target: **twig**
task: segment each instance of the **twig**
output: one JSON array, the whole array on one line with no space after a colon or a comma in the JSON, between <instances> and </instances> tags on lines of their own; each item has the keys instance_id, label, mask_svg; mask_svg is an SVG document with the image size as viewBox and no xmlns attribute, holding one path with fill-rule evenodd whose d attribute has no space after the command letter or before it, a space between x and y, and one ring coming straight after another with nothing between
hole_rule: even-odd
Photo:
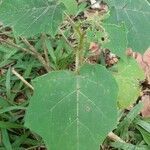
<instances>
[{"instance_id":1,"label":"twig","mask_svg":"<svg viewBox=\"0 0 150 150\"><path fill-rule=\"evenodd\" d=\"M48 49L46 45L46 41L47 37L45 33L42 33L41 39L42 41L42 46L44 51L45 57L46 62L48 67L50 68L50 61L48 55Z\"/></svg>"},{"instance_id":2,"label":"twig","mask_svg":"<svg viewBox=\"0 0 150 150\"><path fill-rule=\"evenodd\" d=\"M75 26L75 23L74 22L66 12L64 10L64 13L67 17L72 25L73 26Z\"/></svg>"},{"instance_id":3,"label":"twig","mask_svg":"<svg viewBox=\"0 0 150 150\"><path fill-rule=\"evenodd\" d=\"M47 71L48 72L51 70L49 66L47 64L45 60L42 56L35 48L35 47L32 46L27 40L28 39L22 38L22 40L24 43L25 44L26 44L36 58L42 63L44 67Z\"/></svg>"},{"instance_id":4,"label":"twig","mask_svg":"<svg viewBox=\"0 0 150 150\"><path fill-rule=\"evenodd\" d=\"M114 141L116 141L124 143L126 142L123 140L118 136L112 132L111 131L108 135L108 138Z\"/></svg>"},{"instance_id":5,"label":"twig","mask_svg":"<svg viewBox=\"0 0 150 150\"><path fill-rule=\"evenodd\" d=\"M16 48L24 52L26 52L32 55L34 54L34 53L25 48L22 47L14 43L9 40L0 39L0 42L2 42L14 47L15 48Z\"/></svg>"},{"instance_id":6,"label":"twig","mask_svg":"<svg viewBox=\"0 0 150 150\"><path fill-rule=\"evenodd\" d=\"M7 35L11 33L8 31L0 33L0 35Z\"/></svg>"},{"instance_id":7,"label":"twig","mask_svg":"<svg viewBox=\"0 0 150 150\"><path fill-rule=\"evenodd\" d=\"M34 90L33 86L24 79L13 67L12 69L12 73L15 75L25 84L31 89Z\"/></svg>"},{"instance_id":8,"label":"twig","mask_svg":"<svg viewBox=\"0 0 150 150\"><path fill-rule=\"evenodd\" d=\"M35 54L38 54L37 50L29 43L27 39L23 38L21 38L21 39L26 46L28 46L28 47L30 50L31 51Z\"/></svg>"}]
</instances>

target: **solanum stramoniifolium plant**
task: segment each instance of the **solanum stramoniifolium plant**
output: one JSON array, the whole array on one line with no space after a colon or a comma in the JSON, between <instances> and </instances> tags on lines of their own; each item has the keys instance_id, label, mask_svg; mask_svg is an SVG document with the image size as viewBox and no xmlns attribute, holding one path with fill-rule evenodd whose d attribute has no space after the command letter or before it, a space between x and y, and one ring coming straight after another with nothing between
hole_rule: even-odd
<instances>
[{"instance_id":1,"label":"solanum stramoniifolium plant","mask_svg":"<svg viewBox=\"0 0 150 150\"><path fill-rule=\"evenodd\" d=\"M75 23L71 23L72 27L78 36L77 37L78 44L76 47L74 52L76 56L75 61L75 67L74 71L65 70L53 71L48 72L46 75L36 78L32 81L34 89L34 93L27 108L25 118L25 126L40 135L43 139L48 149L55 150L59 149L68 150L98 150L100 145L104 140L109 132L116 128L117 122L117 112L119 107L122 108L126 107L132 103L133 101L132 97L128 97L122 103L122 88L124 93L130 95L132 85L136 86L134 90L139 91L137 79L143 79L143 74L141 71L133 61L125 61L124 57L125 49L130 46L131 47L138 51L142 49L143 52L149 45L149 38L144 38L148 35L148 31L149 22L145 19L144 15L149 16L149 3L145 0L138 0L138 3L133 0L129 1L131 2L115 0L107 2L110 7L110 18L107 19L103 25L107 38L107 43L104 43L103 47L108 48L121 57L122 61L118 66L118 72L113 74L100 64L83 64L80 58L84 57L82 53L86 31L82 31ZM27 38L36 36L43 33L54 38L59 31L61 24L66 17L70 15L77 14L79 8L75 0L52 1L44 0L18 0L14 1L7 0L1 1L0 8L0 20L4 26L10 26L17 37L23 37ZM119 70L123 67L125 67L125 73ZM121 80L128 82L126 84L122 84ZM135 100L138 96L138 91L134 97ZM124 6L124 10L120 10L120 6ZM135 69L130 69L130 68L133 64ZM141 18L143 23L137 21ZM134 12L136 17L132 17ZM116 15L121 17L117 18L116 19ZM128 67L124 64L128 64L129 68ZM129 80L129 73L131 77ZM142 33L141 29L144 29ZM117 103L119 104L117 109ZM139 3L141 7L139 8Z\"/></svg>"}]
</instances>

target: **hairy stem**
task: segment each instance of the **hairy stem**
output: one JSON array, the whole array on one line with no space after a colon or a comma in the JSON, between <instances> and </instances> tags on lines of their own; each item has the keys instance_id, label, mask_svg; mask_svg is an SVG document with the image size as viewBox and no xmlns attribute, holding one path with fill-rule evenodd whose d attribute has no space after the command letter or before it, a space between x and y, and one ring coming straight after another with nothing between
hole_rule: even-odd
<instances>
[{"instance_id":1,"label":"hairy stem","mask_svg":"<svg viewBox=\"0 0 150 150\"><path fill-rule=\"evenodd\" d=\"M82 31L81 30L79 27L75 27L75 30L79 37L79 43L77 48L76 49L76 54L75 67L76 65L75 71L78 73L80 65L81 66L83 62L83 52L84 38L85 33Z\"/></svg>"}]
</instances>

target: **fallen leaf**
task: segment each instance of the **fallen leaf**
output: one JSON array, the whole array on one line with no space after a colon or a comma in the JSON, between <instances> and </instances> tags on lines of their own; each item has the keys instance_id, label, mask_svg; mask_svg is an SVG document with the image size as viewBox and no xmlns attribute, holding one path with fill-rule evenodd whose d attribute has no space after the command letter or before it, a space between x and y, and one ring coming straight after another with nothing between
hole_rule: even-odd
<instances>
[{"instance_id":1,"label":"fallen leaf","mask_svg":"<svg viewBox=\"0 0 150 150\"><path fill-rule=\"evenodd\" d=\"M99 45L97 43L93 42L92 43L91 41L90 46L89 48L91 52L97 54L99 50Z\"/></svg>"},{"instance_id":2,"label":"fallen leaf","mask_svg":"<svg viewBox=\"0 0 150 150\"><path fill-rule=\"evenodd\" d=\"M95 0L90 0L91 4L91 8L94 9L100 9L100 2L102 1L98 1L98 2Z\"/></svg>"},{"instance_id":3,"label":"fallen leaf","mask_svg":"<svg viewBox=\"0 0 150 150\"><path fill-rule=\"evenodd\" d=\"M141 101L142 99L142 101L144 105L143 109L141 111L142 116L148 118L146 117L150 117L150 95L143 95Z\"/></svg>"},{"instance_id":4,"label":"fallen leaf","mask_svg":"<svg viewBox=\"0 0 150 150\"><path fill-rule=\"evenodd\" d=\"M0 69L0 76L3 76L5 73L7 71L1 68Z\"/></svg>"},{"instance_id":5,"label":"fallen leaf","mask_svg":"<svg viewBox=\"0 0 150 150\"><path fill-rule=\"evenodd\" d=\"M146 64L147 62L147 64L150 68L150 48L144 53L143 58L143 60Z\"/></svg>"},{"instance_id":6,"label":"fallen leaf","mask_svg":"<svg viewBox=\"0 0 150 150\"><path fill-rule=\"evenodd\" d=\"M91 42L90 45L89 50L91 54L92 55L88 58L88 62L91 63L95 63L99 60L100 54L101 52L100 47L97 43L93 42Z\"/></svg>"},{"instance_id":7,"label":"fallen leaf","mask_svg":"<svg viewBox=\"0 0 150 150\"><path fill-rule=\"evenodd\" d=\"M107 67L111 67L112 66L118 62L118 57L114 54L111 52L107 50L105 52L105 62L107 66Z\"/></svg>"}]
</instances>

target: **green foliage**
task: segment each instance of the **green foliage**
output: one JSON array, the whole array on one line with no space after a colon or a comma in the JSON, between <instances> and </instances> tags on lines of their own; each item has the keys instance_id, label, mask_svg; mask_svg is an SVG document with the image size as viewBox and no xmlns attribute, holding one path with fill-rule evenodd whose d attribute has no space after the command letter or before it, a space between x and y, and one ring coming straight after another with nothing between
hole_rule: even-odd
<instances>
[{"instance_id":1,"label":"green foliage","mask_svg":"<svg viewBox=\"0 0 150 150\"><path fill-rule=\"evenodd\" d=\"M28 108L25 120L25 125L33 131L37 133L43 137L48 148L53 150L61 148L67 150L77 150L75 149L84 150L99 149L99 144L101 144L106 136L111 130L115 128L116 124L117 116L117 107L116 103L117 93L117 86L115 81L113 77L105 68L98 65L85 65L81 67L79 75L76 75L72 72L66 71L52 72L46 75L41 77L34 80L34 84L35 90L33 97L31 98L30 105Z\"/></svg>"},{"instance_id":2,"label":"green foliage","mask_svg":"<svg viewBox=\"0 0 150 150\"><path fill-rule=\"evenodd\" d=\"M114 76L117 82L119 88L118 99L118 106L121 108L126 108L133 104L137 99L140 94L141 89L140 88L139 81L144 80L144 73L139 66L136 61L132 59L129 59L125 61L120 61L117 65L114 72Z\"/></svg>"},{"instance_id":3,"label":"green foliage","mask_svg":"<svg viewBox=\"0 0 150 150\"><path fill-rule=\"evenodd\" d=\"M139 103L139 104L132 108L128 114L127 114L125 118L122 118L124 119L120 122L116 131L119 136L124 140L128 141L129 139L128 131L130 126L131 126L132 123L138 115L143 107L143 103Z\"/></svg>"},{"instance_id":4,"label":"green foliage","mask_svg":"<svg viewBox=\"0 0 150 150\"><path fill-rule=\"evenodd\" d=\"M12 150L12 147L10 142L8 133L7 129L3 128L5 129L2 128L1 130L2 134L2 141L6 149L7 150Z\"/></svg>"},{"instance_id":5,"label":"green foliage","mask_svg":"<svg viewBox=\"0 0 150 150\"><path fill-rule=\"evenodd\" d=\"M119 109L125 108L133 104L138 98L140 91L139 81L144 79L144 75L142 71L134 60L126 58L125 53L126 48L130 47L140 52L144 52L149 46L149 26L150 6L148 1L144 0L131 1L123 0L107 0L110 7L110 16L106 21L107 14L103 15L96 14L92 19L82 20L82 14L76 16L85 9L86 3L78 4L76 0L17 0L13 1L9 0L2 0L0 3L0 22L3 22L4 26L8 26L13 28L13 34L6 33L2 33L3 27L0 26L0 66L2 70L0 77L0 125L2 137L2 143L0 143L0 148L8 150L15 149L19 150L24 148L35 149L44 145L41 138L35 134L36 133L42 137L48 149L55 150L59 149L66 150L98 150L108 133L116 127L117 121L117 99ZM141 103L133 108L128 115L121 120L115 132L126 141L136 142L138 145L124 143L111 143L112 147L120 149L148 149L149 141L149 135L150 131L148 122L138 121L134 122L142 107ZM91 42L99 44L101 50L108 49L120 57L119 63L114 68L113 76L105 68L100 65L83 65L84 60L89 60L85 57L90 53L88 50ZM15 67L28 82L33 79L34 93L32 97L32 91L15 76L11 72L11 66ZM32 130L34 134L24 129L22 131L24 120L22 119L26 110L25 122L25 126ZM68 68L73 71L60 71ZM36 78L38 76L46 73L46 75ZM49 69L44 68L46 63ZM133 135L134 131L139 132ZM104 23L101 22L105 19ZM145 144L139 143L139 141Z\"/></svg>"},{"instance_id":6,"label":"green foliage","mask_svg":"<svg viewBox=\"0 0 150 150\"><path fill-rule=\"evenodd\" d=\"M147 0L129 0L131 1L123 0L106 0L111 8L110 12L110 16L108 20L105 22L108 22L112 24L116 24L118 25L123 22L124 22L128 30L128 46L137 51L144 53L147 48L149 47L150 39L149 37L150 33L149 26L150 28L150 23L148 18L150 18L150 6Z\"/></svg>"},{"instance_id":7,"label":"green foliage","mask_svg":"<svg viewBox=\"0 0 150 150\"><path fill-rule=\"evenodd\" d=\"M140 127L138 127L138 129L141 133L143 137L145 142L150 146L150 132L148 132L144 129ZM150 126L150 125L149 124L149 126Z\"/></svg>"},{"instance_id":8,"label":"green foliage","mask_svg":"<svg viewBox=\"0 0 150 150\"><path fill-rule=\"evenodd\" d=\"M126 150L149 150L150 147L145 145L141 146L139 145L135 145L127 143L117 142L113 143L112 142L111 146L117 149Z\"/></svg>"},{"instance_id":9,"label":"green foliage","mask_svg":"<svg viewBox=\"0 0 150 150\"><path fill-rule=\"evenodd\" d=\"M0 45L0 58L1 62L0 63L0 67L2 67L7 64L8 61L10 61L10 58L18 51L14 48L12 48L6 45Z\"/></svg>"}]
</instances>

